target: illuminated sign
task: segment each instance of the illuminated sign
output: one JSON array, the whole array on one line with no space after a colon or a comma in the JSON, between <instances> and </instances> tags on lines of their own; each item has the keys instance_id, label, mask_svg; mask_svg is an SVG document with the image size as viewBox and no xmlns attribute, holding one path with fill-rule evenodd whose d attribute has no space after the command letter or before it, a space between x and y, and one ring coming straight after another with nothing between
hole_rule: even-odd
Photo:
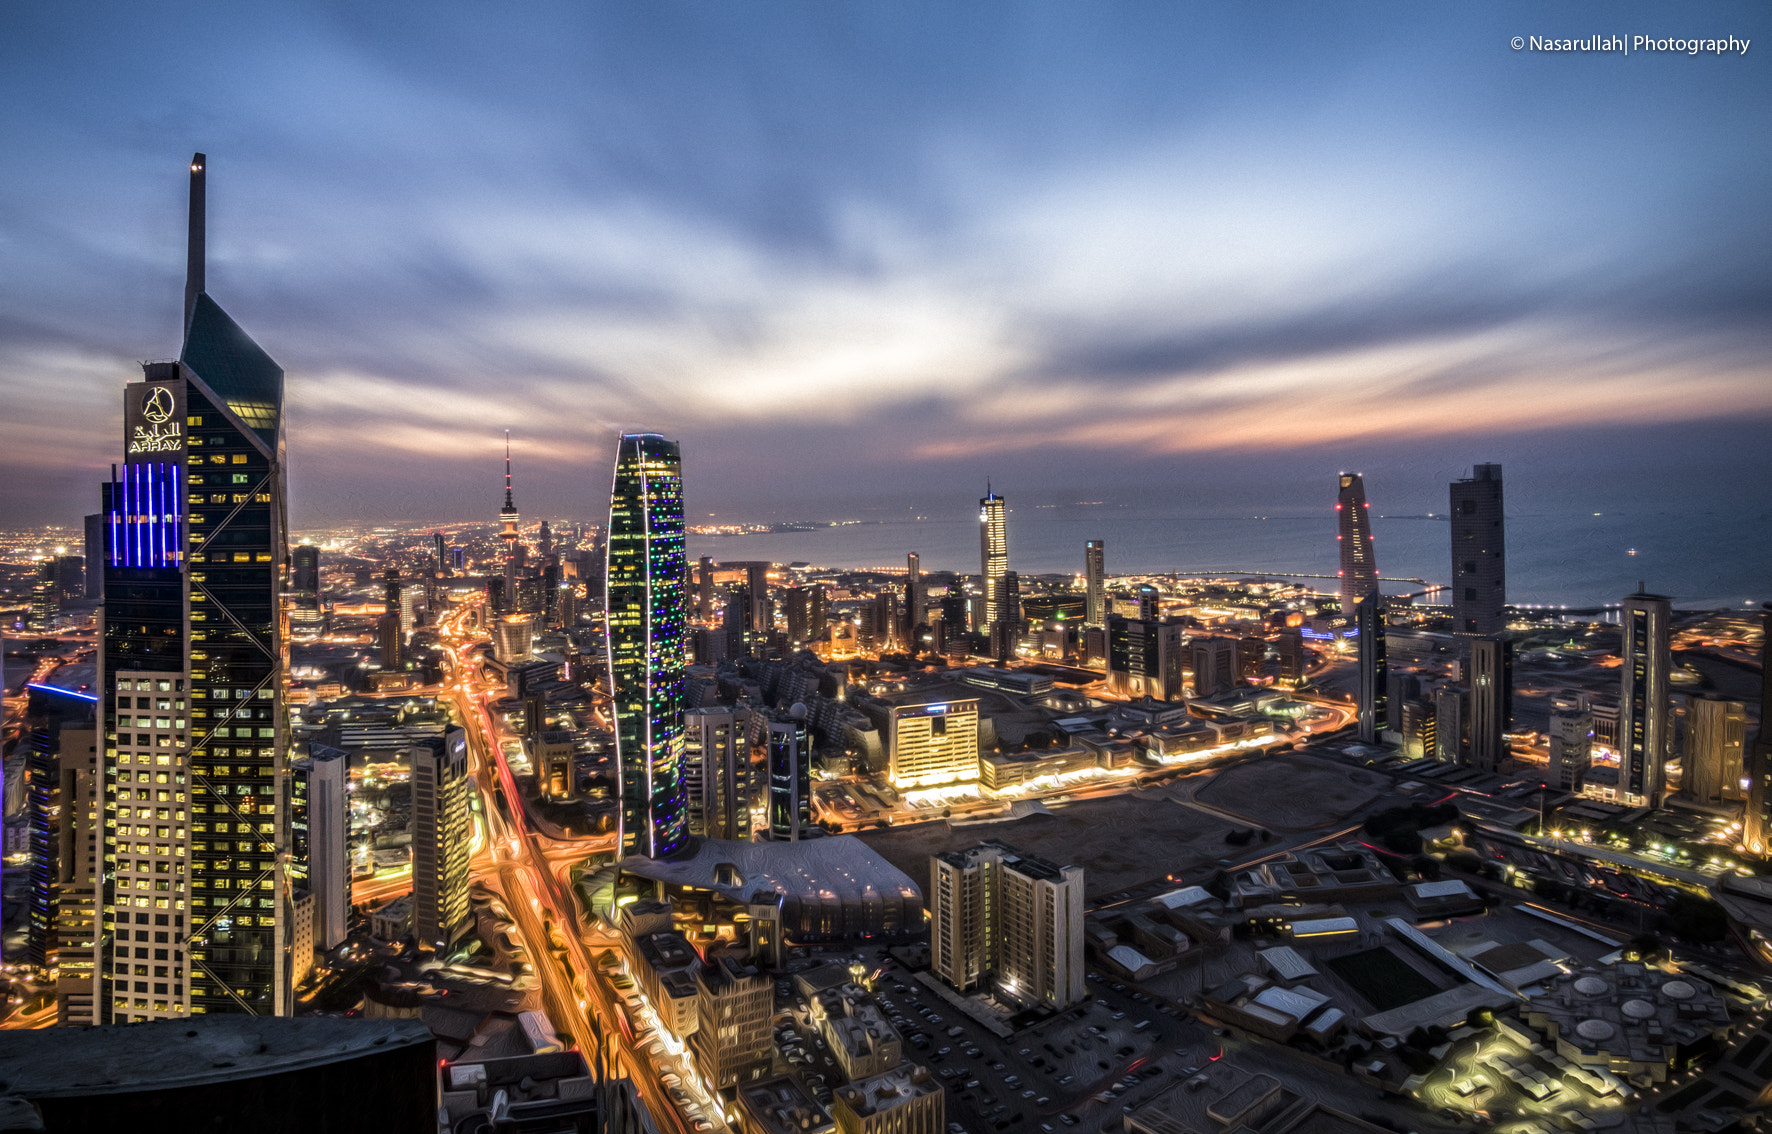
<instances>
[{"instance_id":1,"label":"illuminated sign","mask_svg":"<svg viewBox=\"0 0 1772 1134\"><path fill-rule=\"evenodd\" d=\"M125 444L127 457L131 462L157 454L182 454L186 446L181 384L145 382L126 387L125 412Z\"/></svg>"}]
</instances>

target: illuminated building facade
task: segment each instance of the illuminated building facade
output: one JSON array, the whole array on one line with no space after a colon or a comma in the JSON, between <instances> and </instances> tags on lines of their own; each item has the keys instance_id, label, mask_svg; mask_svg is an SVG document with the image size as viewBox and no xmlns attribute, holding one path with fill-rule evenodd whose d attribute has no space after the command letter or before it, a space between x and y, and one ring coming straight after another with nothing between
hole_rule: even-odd
<instances>
[{"instance_id":1,"label":"illuminated building facade","mask_svg":"<svg viewBox=\"0 0 1772 1134\"><path fill-rule=\"evenodd\" d=\"M996 624L1008 617L1007 579L1008 571L1008 557L1006 527L1007 501L987 488L987 496L980 500L981 572L984 591L984 601L980 631L988 634Z\"/></svg>"},{"instance_id":2,"label":"illuminated building facade","mask_svg":"<svg viewBox=\"0 0 1772 1134\"><path fill-rule=\"evenodd\" d=\"M1085 545L1085 565L1086 599L1085 625L1089 627L1105 627L1107 615L1105 584L1105 546L1103 540L1088 540Z\"/></svg>"},{"instance_id":3,"label":"illuminated building facade","mask_svg":"<svg viewBox=\"0 0 1772 1134\"><path fill-rule=\"evenodd\" d=\"M1339 476L1339 490L1337 502L1341 610L1350 615L1365 597L1379 590L1377 570L1370 526L1369 508L1361 475L1344 473Z\"/></svg>"},{"instance_id":4,"label":"illuminated building facade","mask_svg":"<svg viewBox=\"0 0 1772 1134\"><path fill-rule=\"evenodd\" d=\"M1472 477L1450 483L1450 514L1454 631L1461 634L1494 635L1506 630L1505 598L1505 518L1503 502L1502 466L1498 464L1475 465Z\"/></svg>"},{"instance_id":5,"label":"illuminated building facade","mask_svg":"<svg viewBox=\"0 0 1772 1134\"><path fill-rule=\"evenodd\" d=\"M469 861L473 829L469 805L470 783L465 729L451 726L443 737L422 739L410 749L412 794L414 934L421 947L442 948L458 940L474 926L469 897Z\"/></svg>"},{"instance_id":6,"label":"illuminated building facade","mask_svg":"<svg viewBox=\"0 0 1772 1134\"><path fill-rule=\"evenodd\" d=\"M978 718L979 704L977 698L934 702L892 704L889 713L889 755L891 783L901 791L942 784L976 780L979 773Z\"/></svg>"},{"instance_id":7,"label":"illuminated building facade","mask_svg":"<svg viewBox=\"0 0 1772 1134\"><path fill-rule=\"evenodd\" d=\"M287 662L287 633L280 608L287 554L284 494L283 371L204 291L204 158L192 160L190 250L184 345L178 361L145 363L145 381L124 387L124 461L109 487L101 651L104 779L104 863L99 901L96 1014L102 1024L212 1013L288 1014L290 1006L288 942L289 896L281 860L286 747L282 694Z\"/></svg>"},{"instance_id":8,"label":"illuminated building facade","mask_svg":"<svg viewBox=\"0 0 1772 1134\"><path fill-rule=\"evenodd\" d=\"M620 439L612 487L606 571L607 650L619 775L619 843L621 854L666 857L682 848L688 838L687 803L683 781L684 603L687 573L680 450L678 444L655 434L627 434Z\"/></svg>"},{"instance_id":9,"label":"illuminated building facade","mask_svg":"<svg viewBox=\"0 0 1772 1134\"><path fill-rule=\"evenodd\" d=\"M1659 807L1664 803L1666 768L1670 738L1671 600L1665 596L1644 593L1640 590L1624 599L1621 611L1621 684L1618 747L1620 759L1619 789L1646 805Z\"/></svg>"},{"instance_id":10,"label":"illuminated building facade","mask_svg":"<svg viewBox=\"0 0 1772 1134\"><path fill-rule=\"evenodd\" d=\"M931 857L931 971L962 992L978 985L994 974L998 989L1022 1003L1062 1010L1085 996L1084 933L1084 871L1079 867L1058 865L1000 843L989 842L967 850L939 853Z\"/></svg>"}]
</instances>

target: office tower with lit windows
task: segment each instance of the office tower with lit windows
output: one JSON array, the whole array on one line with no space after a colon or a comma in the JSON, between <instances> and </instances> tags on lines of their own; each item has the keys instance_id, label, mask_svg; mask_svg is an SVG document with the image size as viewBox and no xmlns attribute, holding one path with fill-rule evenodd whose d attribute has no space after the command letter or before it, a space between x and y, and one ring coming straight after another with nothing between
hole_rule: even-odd
<instances>
[{"instance_id":1,"label":"office tower with lit windows","mask_svg":"<svg viewBox=\"0 0 1772 1134\"><path fill-rule=\"evenodd\" d=\"M1625 597L1621 611L1621 685L1618 747L1620 759L1619 788L1638 804L1661 808L1665 798L1666 771L1671 735L1670 701L1672 601L1665 596L1644 593L1641 584L1638 592Z\"/></svg>"},{"instance_id":2,"label":"office tower with lit windows","mask_svg":"<svg viewBox=\"0 0 1772 1134\"><path fill-rule=\"evenodd\" d=\"M1302 631L1297 628L1286 628L1280 632L1278 644L1278 669L1277 684L1289 688L1297 688L1306 682L1307 662Z\"/></svg>"},{"instance_id":3,"label":"office tower with lit windows","mask_svg":"<svg viewBox=\"0 0 1772 1134\"><path fill-rule=\"evenodd\" d=\"M750 709L714 704L684 711L685 750L683 768L690 834L704 837L738 841L751 840L752 777L749 745Z\"/></svg>"},{"instance_id":4,"label":"office tower with lit windows","mask_svg":"<svg viewBox=\"0 0 1772 1134\"><path fill-rule=\"evenodd\" d=\"M1511 641L1499 636L1479 636L1471 638L1468 644L1468 752L1471 765L1488 772L1498 772L1511 754L1505 735L1510 726L1512 714L1513 648Z\"/></svg>"},{"instance_id":5,"label":"office tower with lit windows","mask_svg":"<svg viewBox=\"0 0 1772 1134\"><path fill-rule=\"evenodd\" d=\"M1379 591L1377 570L1370 526L1369 506L1365 494L1362 475L1342 473L1339 478L1339 491L1336 505L1338 522L1339 565L1341 608L1344 614L1351 615L1366 596Z\"/></svg>"},{"instance_id":6,"label":"office tower with lit windows","mask_svg":"<svg viewBox=\"0 0 1772 1134\"><path fill-rule=\"evenodd\" d=\"M1762 639L1761 658L1762 686L1759 723L1755 739L1745 757L1745 802L1742 849L1747 853L1763 857L1772 849L1768 836L1768 803L1772 801L1772 602L1762 606Z\"/></svg>"},{"instance_id":7,"label":"office tower with lit windows","mask_svg":"<svg viewBox=\"0 0 1772 1134\"><path fill-rule=\"evenodd\" d=\"M1089 627L1105 627L1107 616L1105 581L1105 546L1103 540L1088 540L1085 545L1085 565L1086 599L1085 625Z\"/></svg>"},{"instance_id":8,"label":"office tower with lit windows","mask_svg":"<svg viewBox=\"0 0 1772 1134\"><path fill-rule=\"evenodd\" d=\"M469 805L471 789L465 729L450 726L443 737L421 739L410 748L412 796L413 868L413 922L415 938L421 948L440 951L464 936L474 925L469 900L469 858L473 831Z\"/></svg>"},{"instance_id":9,"label":"office tower with lit windows","mask_svg":"<svg viewBox=\"0 0 1772 1134\"><path fill-rule=\"evenodd\" d=\"M281 859L286 747L282 695L288 636L280 610L288 554L284 497L283 371L204 290L205 160L198 154L191 164L190 232L183 346L179 360L144 364L144 381L124 387L124 461L109 485L101 653L106 822L98 956L98 1022L117 1023L220 1012L283 1015L291 1009L287 957L289 897Z\"/></svg>"},{"instance_id":10,"label":"office tower with lit windows","mask_svg":"<svg viewBox=\"0 0 1772 1134\"><path fill-rule=\"evenodd\" d=\"M1007 617L1006 591L1008 568L1008 555L1006 525L1007 506L1004 498L989 490L987 485L987 496L980 500L981 574L984 593L980 632L989 634L992 627Z\"/></svg>"},{"instance_id":11,"label":"office tower with lit windows","mask_svg":"<svg viewBox=\"0 0 1772 1134\"><path fill-rule=\"evenodd\" d=\"M620 439L612 486L606 573L607 654L619 780L619 853L663 858L681 850L687 838L687 803L682 779L684 668L684 591L687 581L680 446L656 434L626 434Z\"/></svg>"},{"instance_id":12,"label":"office tower with lit windows","mask_svg":"<svg viewBox=\"0 0 1772 1134\"><path fill-rule=\"evenodd\" d=\"M715 617L714 592L714 562L711 556L702 556L699 562L699 570L697 582L697 618L704 622L711 621Z\"/></svg>"},{"instance_id":13,"label":"office tower with lit windows","mask_svg":"<svg viewBox=\"0 0 1772 1134\"><path fill-rule=\"evenodd\" d=\"M1594 724L1592 709L1584 693L1564 693L1552 698L1547 730L1549 760L1547 786L1576 793L1582 789L1592 762Z\"/></svg>"},{"instance_id":14,"label":"office tower with lit windows","mask_svg":"<svg viewBox=\"0 0 1772 1134\"><path fill-rule=\"evenodd\" d=\"M448 578L451 574L451 569L448 559L444 536L441 531L435 531L433 535L433 546L432 567L434 575L439 578Z\"/></svg>"},{"instance_id":15,"label":"office tower with lit windows","mask_svg":"<svg viewBox=\"0 0 1772 1134\"><path fill-rule=\"evenodd\" d=\"M290 780L290 802L288 822L290 845L290 882L293 889L305 890L313 895L314 945L324 953L343 943L348 933L351 867L348 852L349 818L347 799L349 753L314 741L310 743L308 756L293 762Z\"/></svg>"},{"instance_id":16,"label":"office tower with lit windows","mask_svg":"<svg viewBox=\"0 0 1772 1134\"><path fill-rule=\"evenodd\" d=\"M18 747L23 759L22 780L29 849L25 961L42 973L56 965L56 912L62 886L62 860L71 848L66 847L61 828L73 806L64 798L63 761L76 768L96 744L95 695L50 685L27 686Z\"/></svg>"},{"instance_id":17,"label":"office tower with lit windows","mask_svg":"<svg viewBox=\"0 0 1772 1134\"><path fill-rule=\"evenodd\" d=\"M812 821L810 771L812 751L811 734L807 724L805 706L796 704L788 713L777 715L767 722L765 734L769 788L767 807L767 836L771 841L796 842L816 837L823 833Z\"/></svg>"},{"instance_id":18,"label":"office tower with lit windows","mask_svg":"<svg viewBox=\"0 0 1772 1134\"><path fill-rule=\"evenodd\" d=\"M1451 482L1450 488L1450 526L1451 536L1453 629L1457 634L1496 635L1506 630L1505 561L1505 517L1503 499L1502 467L1498 464L1476 464L1472 477Z\"/></svg>"},{"instance_id":19,"label":"office tower with lit windows","mask_svg":"<svg viewBox=\"0 0 1772 1134\"><path fill-rule=\"evenodd\" d=\"M1184 628L1178 623L1166 623L1151 619L1135 619L1111 616L1107 628L1107 679L1109 690L1121 696L1155 698L1161 700L1179 700L1184 696L1185 642Z\"/></svg>"},{"instance_id":20,"label":"office tower with lit windows","mask_svg":"<svg viewBox=\"0 0 1772 1134\"><path fill-rule=\"evenodd\" d=\"M1389 678L1385 636L1385 623L1381 597L1374 589L1362 597L1354 608L1357 630L1358 664L1358 736L1361 743L1372 744L1378 742L1382 733L1389 727Z\"/></svg>"},{"instance_id":21,"label":"office tower with lit windows","mask_svg":"<svg viewBox=\"0 0 1772 1134\"><path fill-rule=\"evenodd\" d=\"M1259 684L1265 676L1267 649L1267 642L1263 637L1247 635L1237 640L1237 669L1238 679L1245 684Z\"/></svg>"}]
</instances>

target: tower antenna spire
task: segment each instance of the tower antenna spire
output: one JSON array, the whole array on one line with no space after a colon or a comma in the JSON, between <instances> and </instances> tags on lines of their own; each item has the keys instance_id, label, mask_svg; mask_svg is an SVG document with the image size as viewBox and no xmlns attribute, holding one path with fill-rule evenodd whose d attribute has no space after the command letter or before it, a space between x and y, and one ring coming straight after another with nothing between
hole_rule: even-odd
<instances>
[{"instance_id":1,"label":"tower antenna spire","mask_svg":"<svg viewBox=\"0 0 1772 1134\"><path fill-rule=\"evenodd\" d=\"M185 290L184 325L188 331L197 296L205 291L206 197L206 155L200 152L193 155L190 166L189 212L188 227L187 278Z\"/></svg>"},{"instance_id":2,"label":"tower antenna spire","mask_svg":"<svg viewBox=\"0 0 1772 1134\"><path fill-rule=\"evenodd\" d=\"M505 495L503 512L513 513L516 511L513 498L510 449L509 430L505 430Z\"/></svg>"}]
</instances>

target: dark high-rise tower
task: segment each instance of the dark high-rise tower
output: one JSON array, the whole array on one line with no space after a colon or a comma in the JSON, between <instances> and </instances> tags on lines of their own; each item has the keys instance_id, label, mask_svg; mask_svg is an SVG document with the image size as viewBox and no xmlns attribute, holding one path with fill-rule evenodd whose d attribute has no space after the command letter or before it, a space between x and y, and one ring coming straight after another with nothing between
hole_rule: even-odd
<instances>
[{"instance_id":1,"label":"dark high-rise tower","mask_svg":"<svg viewBox=\"0 0 1772 1134\"><path fill-rule=\"evenodd\" d=\"M1359 689L1358 700L1358 736L1362 743L1376 743L1389 724L1389 679L1385 637L1385 623L1381 598L1375 591L1363 596L1354 609L1357 625Z\"/></svg>"},{"instance_id":2,"label":"dark high-rise tower","mask_svg":"<svg viewBox=\"0 0 1772 1134\"><path fill-rule=\"evenodd\" d=\"M1505 599L1505 519L1503 503L1502 469L1499 464L1477 464L1471 478L1453 481L1450 486L1450 518L1454 631L1461 634L1496 635L1506 631Z\"/></svg>"},{"instance_id":3,"label":"dark high-rise tower","mask_svg":"<svg viewBox=\"0 0 1772 1134\"><path fill-rule=\"evenodd\" d=\"M1340 590L1341 606L1344 615L1351 615L1359 603L1368 595L1379 592L1377 571L1370 527L1369 507L1365 495L1362 475L1344 473L1339 476L1339 491L1337 500Z\"/></svg>"},{"instance_id":4,"label":"dark high-rise tower","mask_svg":"<svg viewBox=\"0 0 1772 1134\"><path fill-rule=\"evenodd\" d=\"M1772 794L1772 603L1763 604L1763 638L1761 655L1762 689L1759 724L1756 738L1748 752L1745 771L1748 782L1743 828L1743 845L1749 853L1764 857L1769 851L1767 806Z\"/></svg>"},{"instance_id":5,"label":"dark high-rise tower","mask_svg":"<svg viewBox=\"0 0 1772 1134\"><path fill-rule=\"evenodd\" d=\"M1468 644L1468 740L1470 764L1488 772L1500 771L1511 754L1505 735L1511 723L1513 654L1512 642L1501 636L1472 637Z\"/></svg>"},{"instance_id":6,"label":"dark high-rise tower","mask_svg":"<svg viewBox=\"0 0 1772 1134\"><path fill-rule=\"evenodd\" d=\"M1085 545L1086 602L1085 615L1085 625L1089 627L1105 627L1107 619L1107 612L1105 588L1105 557L1104 540L1088 540Z\"/></svg>"},{"instance_id":7,"label":"dark high-rise tower","mask_svg":"<svg viewBox=\"0 0 1772 1134\"><path fill-rule=\"evenodd\" d=\"M907 649L914 655L919 651L915 637L916 627L924 621L925 596L919 554L911 551L907 556L907 578L903 633L902 637Z\"/></svg>"},{"instance_id":8,"label":"dark high-rise tower","mask_svg":"<svg viewBox=\"0 0 1772 1134\"><path fill-rule=\"evenodd\" d=\"M1621 613L1621 685L1618 728L1619 790L1635 797L1637 805L1663 806L1671 734L1670 703L1672 607L1669 597L1645 593L1641 583L1638 592L1625 597Z\"/></svg>"},{"instance_id":9,"label":"dark high-rise tower","mask_svg":"<svg viewBox=\"0 0 1772 1134\"><path fill-rule=\"evenodd\" d=\"M145 381L124 387L124 463L108 488L101 657L105 784L105 869L101 883L96 1002L100 1024L223 1012L281 1015L289 1012L289 898L281 861L287 738L281 703L288 637L280 606L288 558L284 496L283 371L206 293L203 272L205 159L198 153L191 163L190 249L183 348L179 360L144 364Z\"/></svg>"},{"instance_id":10,"label":"dark high-rise tower","mask_svg":"<svg viewBox=\"0 0 1772 1134\"><path fill-rule=\"evenodd\" d=\"M606 604L608 661L619 767L620 853L662 858L682 848L687 838L687 803L681 768L683 755L684 639L683 603L687 572L680 452L678 444L654 433L622 436L615 465L608 533Z\"/></svg>"}]
</instances>

